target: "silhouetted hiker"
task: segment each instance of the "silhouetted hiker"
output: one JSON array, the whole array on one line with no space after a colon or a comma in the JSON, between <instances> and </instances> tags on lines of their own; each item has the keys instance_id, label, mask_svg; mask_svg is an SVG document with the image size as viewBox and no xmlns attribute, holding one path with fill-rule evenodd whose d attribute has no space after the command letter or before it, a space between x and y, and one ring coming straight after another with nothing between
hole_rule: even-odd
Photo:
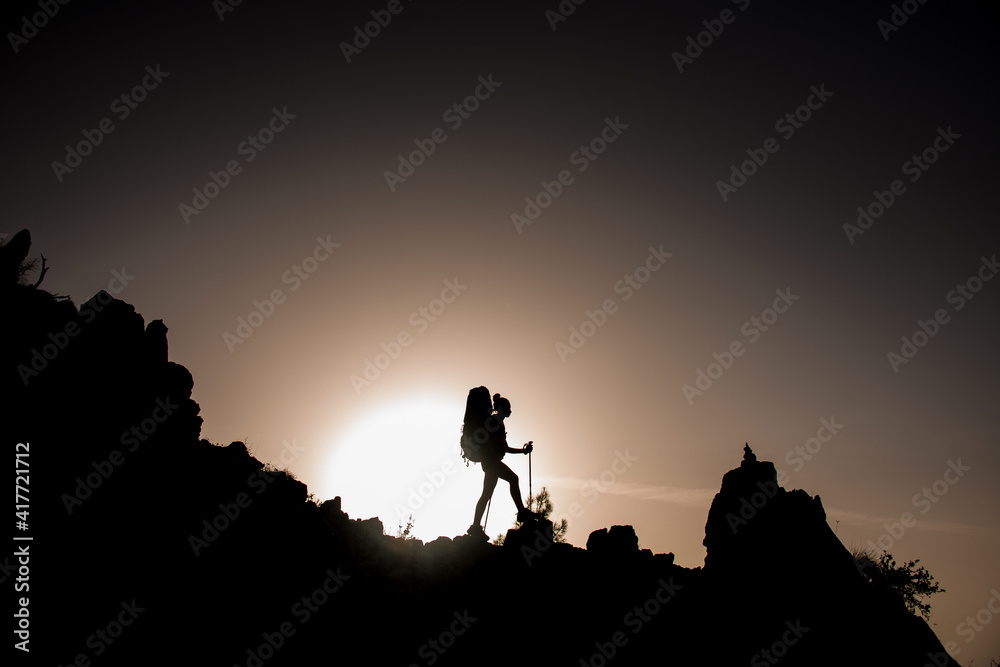
<instances>
[{"instance_id":1,"label":"silhouetted hiker","mask_svg":"<svg viewBox=\"0 0 1000 667\"><path fill-rule=\"evenodd\" d=\"M474 521L466 533L472 536L489 539L479 523L495 488L498 478L508 481L512 498L518 510L517 520L523 522L538 516L525 507L521 498L517 475L501 460L507 452L529 454L532 449L530 442L519 450L507 446L504 420L511 415L510 401L495 393L491 406L489 391L484 387L477 387L469 391L462 433L463 454L470 460L481 462L484 473L484 483L482 495L477 502Z\"/></svg>"}]
</instances>

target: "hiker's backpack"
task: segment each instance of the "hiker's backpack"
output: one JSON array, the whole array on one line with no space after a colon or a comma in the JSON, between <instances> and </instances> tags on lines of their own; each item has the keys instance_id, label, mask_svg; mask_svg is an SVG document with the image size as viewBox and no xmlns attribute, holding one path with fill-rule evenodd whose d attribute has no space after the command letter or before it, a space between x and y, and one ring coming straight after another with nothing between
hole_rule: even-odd
<instances>
[{"instance_id":1,"label":"hiker's backpack","mask_svg":"<svg viewBox=\"0 0 1000 667\"><path fill-rule=\"evenodd\" d=\"M461 441L461 445L463 458L467 461L478 462L482 462L484 453L486 448L491 446L490 438L481 444L475 442L471 434L469 435L463 434Z\"/></svg>"}]
</instances>

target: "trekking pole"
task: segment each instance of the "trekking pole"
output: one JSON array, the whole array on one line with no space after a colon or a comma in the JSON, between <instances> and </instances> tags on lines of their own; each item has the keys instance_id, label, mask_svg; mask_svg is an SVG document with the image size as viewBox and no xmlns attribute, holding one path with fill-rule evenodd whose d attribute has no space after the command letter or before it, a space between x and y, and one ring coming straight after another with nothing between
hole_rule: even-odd
<instances>
[{"instance_id":1,"label":"trekking pole","mask_svg":"<svg viewBox=\"0 0 1000 667\"><path fill-rule=\"evenodd\" d=\"M532 472L531 461L531 453L530 449L528 454L529 458L529 501L532 497L532 475L531 470ZM530 511L530 506L529 509Z\"/></svg>"},{"instance_id":2,"label":"trekking pole","mask_svg":"<svg viewBox=\"0 0 1000 667\"><path fill-rule=\"evenodd\" d=\"M488 521L488 516L491 503L491 497L488 501L488 505L487 505L483 526L483 530L485 534L486 531L486 525Z\"/></svg>"}]
</instances>

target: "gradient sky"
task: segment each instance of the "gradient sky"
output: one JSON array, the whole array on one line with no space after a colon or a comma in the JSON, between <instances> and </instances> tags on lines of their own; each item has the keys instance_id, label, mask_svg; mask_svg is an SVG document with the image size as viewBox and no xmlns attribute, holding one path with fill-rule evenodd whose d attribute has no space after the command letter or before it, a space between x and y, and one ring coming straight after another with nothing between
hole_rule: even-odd
<instances>
[{"instance_id":1,"label":"gradient sky","mask_svg":"<svg viewBox=\"0 0 1000 667\"><path fill-rule=\"evenodd\" d=\"M953 291L989 268L999 249L994 202L997 139L987 83L996 76L991 42L996 10L977 3L927 3L891 31L892 3L667 3L656 16L644 2L587 2L554 24L558 3L416 3L327 3L246 1L219 15L220 2L70 3L25 40L6 38L3 235L26 227L51 268L42 286L81 303L109 284L148 321L162 318L169 329L170 358L191 370L208 440L244 440L259 459L288 467L321 500L339 495L354 518L379 513L392 533L413 489L444 480L413 513L416 534L425 540L466 531L481 484L481 470L463 467L456 444L467 390L480 384L511 399L510 444L533 440L532 488L548 487L571 542L582 547L592 529L634 524L642 547L676 554L679 565L701 566L706 515L724 473L739 464L745 441L787 475L783 486L821 495L831 525L848 547L878 541L908 511L916 519L898 538L883 537L898 562L919 558L947 591L932 598L934 631L964 666L1000 655L1000 619L976 633L964 626L1000 588L998 349L999 278L969 285L971 299ZM898 179L894 202L860 235L844 230ZM938 310L943 323L905 364L889 360ZM277 289L281 301L244 342L226 338ZM501 481L486 529L492 536L510 526L515 507ZM196 216L181 210L232 160L228 181ZM344 48L375 11L392 19L347 59ZM718 185L748 158L747 151L767 159L723 199ZM385 176L428 140L435 147L402 182ZM101 141L69 172L58 167L87 130ZM562 189L529 225L516 221L547 184L552 192ZM26 33L21 17L40 11L34 2L5 11L4 32ZM566 354L573 331L607 305L580 348ZM939 483L933 504L919 497L958 462L970 469ZM702 395L684 395L701 370L716 377ZM272 124L282 128L257 149L244 142ZM528 458L508 458L527 494ZM740 352L725 369L709 366L735 344ZM906 163L932 147L926 171ZM147 81L132 109L120 98ZM385 366L360 385L368 361ZM675 52L695 54L679 71ZM93 133L107 117L114 131ZM130 276L123 290L113 271Z\"/></svg>"}]
</instances>

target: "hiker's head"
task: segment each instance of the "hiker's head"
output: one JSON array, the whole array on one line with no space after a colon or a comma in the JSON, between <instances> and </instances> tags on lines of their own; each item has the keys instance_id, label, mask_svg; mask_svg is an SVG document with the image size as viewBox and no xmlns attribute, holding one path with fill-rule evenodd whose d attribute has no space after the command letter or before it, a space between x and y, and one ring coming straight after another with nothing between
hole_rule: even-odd
<instances>
[{"instance_id":1,"label":"hiker's head","mask_svg":"<svg viewBox=\"0 0 1000 667\"><path fill-rule=\"evenodd\" d=\"M511 415L511 405L509 400L497 393L493 395L493 407L499 415L505 418Z\"/></svg>"},{"instance_id":2,"label":"hiker's head","mask_svg":"<svg viewBox=\"0 0 1000 667\"><path fill-rule=\"evenodd\" d=\"M485 421L492 413L492 408L489 391L486 387L481 386L471 389L468 393L464 424L477 427L482 426Z\"/></svg>"}]
</instances>

